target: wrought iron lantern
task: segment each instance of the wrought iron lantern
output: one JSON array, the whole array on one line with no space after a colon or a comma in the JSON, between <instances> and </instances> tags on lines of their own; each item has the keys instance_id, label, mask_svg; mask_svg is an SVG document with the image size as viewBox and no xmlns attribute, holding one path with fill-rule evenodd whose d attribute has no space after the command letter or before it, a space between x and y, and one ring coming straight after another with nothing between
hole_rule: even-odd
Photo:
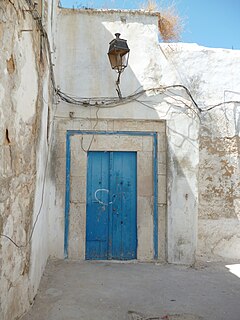
<instances>
[{"instance_id":1,"label":"wrought iron lantern","mask_svg":"<svg viewBox=\"0 0 240 320\"><path fill-rule=\"evenodd\" d=\"M121 39L120 37L120 33L115 33L116 38L112 40L109 44L109 48L108 55L111 66L118 74L118 77L116 82L117 90L116 88L119 98L121 99L122 97L119 85L120 83L120 78L121 74L127 66L128 64L128 59L130 50L127 44L127 40Z\"/></svg>"}]
</instances>

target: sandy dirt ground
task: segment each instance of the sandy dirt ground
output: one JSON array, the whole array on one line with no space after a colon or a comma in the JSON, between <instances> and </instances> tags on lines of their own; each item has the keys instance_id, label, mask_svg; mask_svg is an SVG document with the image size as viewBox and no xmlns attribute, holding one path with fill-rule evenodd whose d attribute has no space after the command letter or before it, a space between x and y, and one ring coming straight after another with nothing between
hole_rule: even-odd
<instances>
[{"instance_id":1,"label":"sandy dirt ground","mask_svg":"<svg viewBox=\"0 0 240 320\"><path fill-rule=\"evenodd\" d=\"M156 319L175 320L240 320L240 278L235 274L231 273L226 265L231 263L199 263L193 268L173 265L152 263L128 263L106 262L78 262L62 261L49 261L43 276L39 290L32 308L21 320L136 320ZM240 269L240 264L232 264L234 270Z\"/></svg>"}]
</instances>

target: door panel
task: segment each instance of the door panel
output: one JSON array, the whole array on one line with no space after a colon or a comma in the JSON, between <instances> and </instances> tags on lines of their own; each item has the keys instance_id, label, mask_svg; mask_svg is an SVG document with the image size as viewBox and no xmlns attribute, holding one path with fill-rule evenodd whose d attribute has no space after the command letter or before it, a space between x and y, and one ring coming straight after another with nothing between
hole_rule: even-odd
<instances>
[{"instance_id":1,"label":"door panel","mask_svg":"<svg viewBox=\"0 0 240 320\"><path fill-rule=\"evenodd\" d=\"M135 259L137 247L136 198L137 175L136 168L137 157L135 152L88 152L88 159L87 190L87 219L86 242L86 259L115 259L120 260Z\"/></svg>"},{"instance_id":2,"label":"door panel","mask_svg":"<svg viewBox=\"0 0 240 320\"><path fill-rule=\"evenodd\" d=\"M108 208L109 210L108 201L109 195L107 190L109 190L109 179L108 175L109 169L109 153L105 152L88 152L88 164L87 187L87 216L86 241L87 244L86 249L86 259L107 259L108 249Z\"/></svg>"},{"instance_id":3,"label":"door panel","mask_svg":"<svg viewBox=\"0 0 240 320\"><path fill-rule=\"evenodd\" d=\"M113 152L113 166L111 182L111 188L113 201L112 206L112 258L121 260L128 259L132 259L136 258L136 186L136 152Z\"/></svg>"}]
</instances>

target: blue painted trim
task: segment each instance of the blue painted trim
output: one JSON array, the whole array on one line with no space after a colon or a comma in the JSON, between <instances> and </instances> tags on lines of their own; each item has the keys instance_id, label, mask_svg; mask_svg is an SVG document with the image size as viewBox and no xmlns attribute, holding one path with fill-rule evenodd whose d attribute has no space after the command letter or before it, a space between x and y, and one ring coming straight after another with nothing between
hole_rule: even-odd
<instances>
[{"instance_id":1,"label":"blue painted trim","mask_svg":"<svg viewBox=\"0 0 240 320\"><path fill-rule=\"evenodd\" d=\"M68 247L69 225L69 220L70 198L70 174L71 156L71 152L70 137L77 134L90 135L116 135L139 136L153 136L153 155L154 189L154 201L153 224L153 233L154 255L154 259L158 259L158 162L157 164L158 156L158 149L157 132L150 132L128 131L91 131L71 130L67 130L66 135L66 181L65 204L65 223L64 246L64 255L66 259L68 256Z\"/></svg>"},{"instance_id":2,"label":"blue painted trim","mask_svg":"<svg viewBox=\"0 0 240 320\"><path fill-rule=\"evenodd\" d=\"M67 135L83 134L90 135L111 135L121 135L138 136L153 136L157 134L154 132L147 132L129 131L90 131L72 130L67 130Z\"/></svg>"},{"instance_id":3,"label":"blue painted trim","mask_svg":"<svg viewBox=\"0 0 240 320\"><path fill-rule=\"evenodd\" d=\"M112 236L113 228L113 219L112 214L109 214L109 218L108 223L109 223L108 228L108 233L109 231L108 237L109 241L108 242L108 255L109 259L112 259L112 242L113 234ZM112 187L113 179L112 181L113 173L113 152L109 152L109 188L112 194L108 193L109 197L109 202L112 202L112 195L113 185ZM112 212L112 208L113 204L111 203L109 206L109 212Z\"/></svg>"},{"instance_id":4,"label":"blue painted trim","mask_svg":"<svg viewBox=\"0 0 240 320\"><path fill-rule=\"evenodd\" d=\"M153 139L153 155L154 159L153 163L154 169L153 167L154 173L154 211L153 216L154 232L154 259L157 259L158 257L158 160L158 146L157 133L155 133Z\"/></svg>"},{"instance_id":5,"label":"blue painted trim","mask_svg":"<svg viewBox=\"0 0 240 320\"><path fill-rule=\"evenodd\" d=\"M66 137L66 181L65 200L65 217L64 244L64 257L67 258L68 258L68 245L69 225L69 219L70 199L70 175L71 155L71 148L70 135L67 134Z\"/></svg>"}]
</instances>

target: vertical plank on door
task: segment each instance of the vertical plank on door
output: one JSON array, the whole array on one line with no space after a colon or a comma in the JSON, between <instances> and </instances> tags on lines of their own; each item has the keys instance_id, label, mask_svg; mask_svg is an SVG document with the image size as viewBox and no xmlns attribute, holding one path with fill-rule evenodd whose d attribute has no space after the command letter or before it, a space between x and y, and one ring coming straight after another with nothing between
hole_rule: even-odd
<instances>
[{"instance_id":1,"label":"vertical plank on door","mask_svg":"<svg viewBox=\"0 0 240 320\"><path fill-rule=\"evenodd\" d=\"M113 152L113 175L110 186L112 195L112 222L112 258L115 259L124 260L135 259L137 251L137 223L136 219L137 213L136 197L137 189L137 163L136 152Z\"/></svg>"},{"instance_id":2,"label":"vertical plank on door","mask_svg":"<svg viewBox=\"0 0 240 320\"><path fill-rule=\"evenodd\" d=\"M86 223L87 227L86 232L86 259L108 259L108 218L109 186L109 152L89 152L88 155L87 189L87 212Z\"/></svg>"}]
</instances>

